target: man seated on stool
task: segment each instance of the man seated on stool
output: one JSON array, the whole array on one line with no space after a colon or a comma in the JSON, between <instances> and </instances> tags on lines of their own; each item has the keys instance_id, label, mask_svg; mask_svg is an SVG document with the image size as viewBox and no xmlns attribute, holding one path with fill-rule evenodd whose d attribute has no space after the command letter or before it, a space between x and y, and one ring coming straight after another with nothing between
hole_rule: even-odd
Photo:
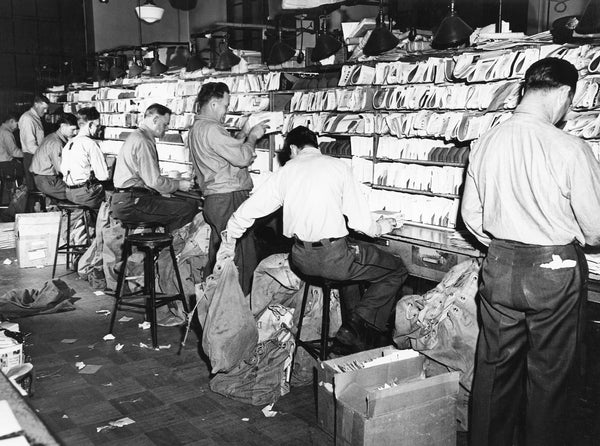
<instances>
[{"instance_id":1,"label":"man seated on stool","mask_svg":"<svg viewBox=\"0 0 600 446\"><path fill-rule=\"evenodd\" d=\"M354 178L351 168L341 160L321 154L315 133L301 125L289 132L285 140L284 150L290 150L292 159L263 183L235 212L229 220L218 256L217 264L227 257L232 257L236 241L255 220L283 207L283 234L295 240L290 257L290 265L306 276L320 277L336 281L368 282L369 286L364 295L351 311L339 330L332 351L343 354L364 350L375 346L369 345L366 338L369 331L385 332L401 287L407 276L407 271L401 259L380 249L373 244L348 238L348 231L344 217L347 217L349 227L373 238L392 231L396 226L396 220L391 218L373 220L359 182ZM346 299L343 289L341 299Z\"/></svg>"},{"instance_id":2,"label":"man seated on stool","mask_svg":"<svg viewBox=\"0 0 600 446\"><path fill-rule=\"evenodd\" d=\"M89 107L78 110L78 134L66 144L62 151L61 171L66 185L66 196L68 200L76 204L86 206L93 209L99 208L105 197L104 187L98 182L108 180L108 169L102 152L98 145L92 138L98 131L100 115L95 107Z\"/></svg>"},{"instance_id":3,"label":"man seated on stool","mask_svg":"<svg viewBox=\"0 0 600 446\"><path fill-rule=\"evenodd\" d=\"M194 217L198 212L198 204L196 200L177 197L166 197L159 194L170 194L178 190L187 191L191 188L191 182L183 179L178 180L169 178L160 174L155 138L163 137L165 133L170 120L171 110L159 104L152 104L145 112L143 120L135 131L129 135L120 150L116 163L113 179L115 192L111 200L111 209L114 217L119 219L143 222L153 222L165 224L170 232L177 229L192 221Z\"/></svg>"},{"instance_id":4,"label":"man seated on stool","mask_svg":"<svg viewBox=\"0 0 600 446\"><path fill-rule=\"evenodd\" d=\"M14 132L18 126L16 114L9 113L2 117L2 123L0 126L0 177L5 178L9 176L15 179L21 184L24 175L23 164L23 153L16 143ZM3 199L0 196L0 201Z\"/></svg>"},{"instance_id":5,"label":"man seated on stool","mask_svg":"<svg viewBox=\"0 0 600 446\"><path fill-rule=\"evenodd\" d=\"M45 137L33 156L30 170L33 175L36 187L42 192L48 196L60 200L66 200L66 185L63 180L60 172L62 152L63 147L70 141L77 132L77 119L75 115L69 113L61 115L57 122L58 126L57 131Z\"/></svg>"}]
</instances>

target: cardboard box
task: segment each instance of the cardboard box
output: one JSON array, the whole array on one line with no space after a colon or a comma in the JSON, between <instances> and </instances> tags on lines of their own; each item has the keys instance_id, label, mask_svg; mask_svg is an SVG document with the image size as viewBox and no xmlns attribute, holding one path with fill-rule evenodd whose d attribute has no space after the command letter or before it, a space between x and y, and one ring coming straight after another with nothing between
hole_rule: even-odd
<instances>
[{"instance_id":1,"label":"cardboard box","mask_svg":"<svg viewBox=\"0 0 600 446\"><path fill-rule=\"evenodd\" d=\"M424 377L424 357L412 351L399 351L389 347L384 349L377 349L323 362L320 375L325 379L332 379L333 394L324 392L329 390L325 382L319 386L318 403L319 425L334 436L336 445L341 446L456 445L456 399L459 387L459 372L446 373L432 377ZM377 361L371 367L341 372L337 366L343 363L362 362L383 356L389 360Z\"/></svg>"},{"instance_id":2,"label":"cardboard box","mask_svg":"<svg viewBox=\"0 0 600 446\"><path fill-rule=\"evenodd\" d=\"M49 212L46 213L17 214L15 220L16 253L20 268L44 266L53 265L59 224L61 216L61 212Z\"/></svg>"},{"instance_id":3,"label":"cardboard box","mask_svg":"<svg viewBox=\"0 0 600 446\"><path fill-rule=\"evenodd\" d=\"M5 345L7 343L11 343L14 345L7 345L0 348L0 369L4 374L11 368L15 366L23 363L23 345L11 338L7 338L2 334L0 332L0 336L2 339L1 345Z\"/></svg>"}]
</instances>

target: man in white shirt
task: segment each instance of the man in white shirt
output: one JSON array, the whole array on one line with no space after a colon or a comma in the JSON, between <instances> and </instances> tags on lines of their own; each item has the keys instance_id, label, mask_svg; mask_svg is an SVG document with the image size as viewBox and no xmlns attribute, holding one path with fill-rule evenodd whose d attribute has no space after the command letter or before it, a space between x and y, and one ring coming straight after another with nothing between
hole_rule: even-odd
<instances>
[{"instance_id":1,"label":"man in white shirt","mask_svg":"<svg viewBox=\"0 0 600 446\"><path fill-rule=\"evenodd\" d=\"M396 220L391 218L374 221L359 182L354 178L350 167L341 160L321 154L315 133L301 125L292 130L286 137L285 150L290 150L292 159L270 177L237 209L228 222L224 241L217 257L217 263L232 255L236 239L240 238L256 219L268 215L283 206L283 235L294 238L290 259L291 266L305 276L321 277L337 281L369 282L369 286L364 295L350 312L337 334L334 346L337 351L346 353L364 350L371 347L366 339L370 330L382 333L387 331L391 312L397 301L401 287L407 276L407 271L401 259L380 249L371 243L349 239L347 226L361 233L374 237L391 232L396 225ZM343 303L346 298L346 290L342 290Z\"/></svg>"},{"instance_id":2,"label":"man in white shirt","mask_svg":"<svg viewBox=\"0 0 600 446\"><path fill-rule=\"evenodd\" d=\"M49 100L44 96L34 96L32 107L27 111L23 113L19 119L18 126L20 130L20 140L23 153L23 161L25 173L25 181L29 190L34 190L35 186L32 174L30 172L30 168L33 156L44 138L44 131L42 119L48 110L49 104Z\"/></svg>"},{"instance_id":3,"label":"man in white shirt","mask_svg":"<svg viewBox=\"0 0 600 446\"><path fill-rule=\"evenodd\" d=\"M106 181L108 177L108 169L103 154L98 145L91 137L96 134L99 124L100 115L95 106L78 110L78 121L79 131L77 135L66 144L62 151L61 171L66 187L66 196L69 201L95 209L99 207L105 197L104 187L97 181Z\"/></svg>"}]
</instances>

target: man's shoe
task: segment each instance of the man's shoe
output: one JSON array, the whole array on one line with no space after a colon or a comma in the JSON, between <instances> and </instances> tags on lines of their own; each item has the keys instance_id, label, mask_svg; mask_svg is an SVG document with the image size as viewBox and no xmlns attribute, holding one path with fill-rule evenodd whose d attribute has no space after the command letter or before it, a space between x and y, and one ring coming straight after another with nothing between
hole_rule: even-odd
<instances>
[{"instance_id":1,"label":"man's shoe","mask_svg":"<svg viewBox=\"0 0 600 446\"><path fill-rule=\"evenodd\" d=\"M351 314L347 321L344 322L338 331L333 345L332 352L336 354L346 354L359 352L367 349L367 328L363 319L359 316L355 314Z\"/></svg>"}]
</instances>

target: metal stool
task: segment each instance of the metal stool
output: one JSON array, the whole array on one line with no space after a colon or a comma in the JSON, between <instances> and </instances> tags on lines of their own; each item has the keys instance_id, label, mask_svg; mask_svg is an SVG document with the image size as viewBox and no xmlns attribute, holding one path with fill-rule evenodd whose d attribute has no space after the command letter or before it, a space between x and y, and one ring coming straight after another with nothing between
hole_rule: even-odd
<instances>
[{"instance_id":1,"label":"metal stool","mask_svg":"<svg viewBox=\"0 0 600 446\"><path fill-rule=\"evenodd\" d=\"M77 255L82 255L91 244L91 237L89 232L88 219L91 208L73 203L61 201L56 205L61 212L61 217L59 223L54 261L53 265L52 278L54 278L57 264L58 255L62 253L66 254L66 269L69 270L70 264L75 263L73 258ZM82 244L71 244L71 214L78 210L82 210L82 219L85 230L85 242ZM60 246L60 237L62 228L63 216L67 215L67 224L66 239L64 244Z\"/></svg>"},{"instance_id":2,"label":"metal stool","mask_svg":"<svg viewBox=\"0 0 600 446\"><path fill-rule=\"evenodd\" d=\"M330 316L330 311L331 289L337 289L345 283L322 278L313 277L309 278L305 278L305 285L296 334L296 349L301 345L314 359L325 360L328 358L329 344L334 338L329 336ZM320 287L323 292L323 305L322 314L321 339L306 341L301 340L301 332L309 291L311 285Z\"/></svg>"},{"instance_id":3,"label":"metal stool","mask_svg":"<svg viewBox=\"0 0 600 446\"><path fill-rule=\"evenodd\" d=\"M114 324L119 305L145 309L147 319L151 324L151 330L153 347L158 349L156 314L156 309L173 301L180 300L186 313L188 313L188 308L185 296L172 242L173 238L170 234L154 233L128 235L125 239L124 246L125 261L122 263L118 278L117 291L115 295L115 305L111 317L109 334L113 332ZM179 290L179 294L171 295L166 295L156 292L155 285L156 276L155 271L156 267L155 263L161 250L168 247L169 248ZM132 246L144 252L144 286L142 290L134 293L123 294L123 289L126 277L126 269L127 261L132 252ZM127 298L144 298L146 303L122 302Z\"/></svg>"}]
</instances>

